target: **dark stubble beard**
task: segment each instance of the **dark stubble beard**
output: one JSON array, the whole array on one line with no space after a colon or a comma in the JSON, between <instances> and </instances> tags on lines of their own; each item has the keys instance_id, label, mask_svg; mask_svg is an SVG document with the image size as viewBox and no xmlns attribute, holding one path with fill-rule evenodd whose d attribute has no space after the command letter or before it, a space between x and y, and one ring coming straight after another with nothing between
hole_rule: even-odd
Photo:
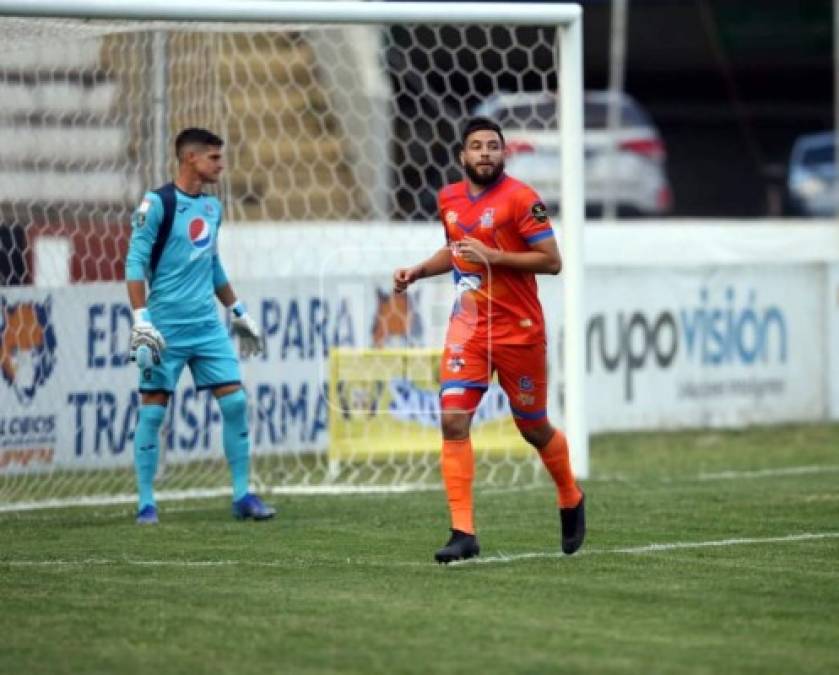
<instances>
[{"instance_id":1,"label":"dark stubble beard","mask_svg":"<svg viewBox=\"0 0 839 675\"><path fill-rule=\"evenodd\" d=\"M471 182L482 187L489 185L495 182L503 172L505 167L503 161L500 161L491 173L487 174L478 173L478 168L469 164L464 164L464 169Z\"/></svg>"}]
</instances>

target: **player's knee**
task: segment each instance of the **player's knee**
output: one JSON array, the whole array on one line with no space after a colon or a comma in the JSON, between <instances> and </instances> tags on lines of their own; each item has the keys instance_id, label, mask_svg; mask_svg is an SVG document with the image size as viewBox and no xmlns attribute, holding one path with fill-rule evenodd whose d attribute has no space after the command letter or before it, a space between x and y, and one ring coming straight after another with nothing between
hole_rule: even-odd
<instances>
[{"instance_id":1,"label":"player's knee","mask_svg":"<svg viewBox=\"0 0 839 675\"><path fill-rule=\"evenodd\" d=\"M555 432L554 428L545 420L541 420L537 422L526 420L521 420L517 418L516 423L523 438L532 446L538 450L542 449L549 443Z\"/></svg>"},{"instance_id":2,"label":"player's knee","mask_svg":"<svg viewBox=\"0 0 839 675\"><path fill-rule=\"evenodd\" d=\"M218 398L218 401L224 420L229 421L237 421L246 418L247 412L247 399L244 390L240 388L235 391Z\"/></svg>"},{"instance_id":3,"label":"player's knee","mask_svg":"<svg viewBox=\"0 0 839 675\"><path fill-rule=\"evenodd\" d=\"M443 411L441 419L441 428L444 439L449 440L463 440L469 436L471 416L467 413L462 411Z\"/></svg>"},{"instance_id":4,"label":"player's knee","mask_svg":"<svg viewBox=\"0 0 839 675\"><path fill-rule=\"evenodd\" d=\"M168 403L169 394L164 391L145 391L141 393L141 402L143 406L162 406L165 408Z\"/></svg>"}]
</instances>

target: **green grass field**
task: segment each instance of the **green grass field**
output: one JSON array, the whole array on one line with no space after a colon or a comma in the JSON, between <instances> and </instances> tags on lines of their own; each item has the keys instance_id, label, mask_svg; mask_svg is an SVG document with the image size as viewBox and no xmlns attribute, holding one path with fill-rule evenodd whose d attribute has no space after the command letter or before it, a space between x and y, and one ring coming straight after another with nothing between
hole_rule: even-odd
<instances>
[{"instance_id":1,"label":"green grass field","mask_svg":"<svg viewBox=\"0 0 839 675\"><path fill-rule=\"evenodd\" d=\"M447 536L445 500L441 491L385 496L275 497L281 516L268 523L235 523L229 518L227 500L162 504L160 527L134 527L130 506L0 513L0 673L177 673L462 672L525 673L839 673L839 426L801 426L733 432L621 435L593 439L592 478L586 484L590 535L580 555L558 556L558 525L551 488L477 491L477 520L483 552L479 562L439 567L431 556Z\"/></svg>"}]
</instances>

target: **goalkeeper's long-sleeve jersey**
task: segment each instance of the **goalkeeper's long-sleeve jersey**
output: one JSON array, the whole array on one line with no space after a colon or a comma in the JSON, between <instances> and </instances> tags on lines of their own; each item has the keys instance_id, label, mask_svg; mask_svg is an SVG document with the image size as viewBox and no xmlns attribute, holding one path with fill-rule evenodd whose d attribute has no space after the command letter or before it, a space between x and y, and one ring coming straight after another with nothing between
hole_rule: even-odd
<instances>
[{"instance_id":1,"label":"goalkeeper's long-sleeve jersey","mask_svg":"<svg viewBox=\"0 0 839 675\"><path fill-rule=\"evenodd\" d=\"M126 280L147 280L149 287L147 305L154 325L175 325L192 324L219 320L214 290L227 283L227 278L218 256L218 235L222 220L222 206L216 197L207 194L190 195L175 188L176 200L172 226L155 269L151 269L152 251L160 235L164 214L161 198L154 192L147 192L132 216L132 232L126 260Z\"/></svg>"}]
</instances>

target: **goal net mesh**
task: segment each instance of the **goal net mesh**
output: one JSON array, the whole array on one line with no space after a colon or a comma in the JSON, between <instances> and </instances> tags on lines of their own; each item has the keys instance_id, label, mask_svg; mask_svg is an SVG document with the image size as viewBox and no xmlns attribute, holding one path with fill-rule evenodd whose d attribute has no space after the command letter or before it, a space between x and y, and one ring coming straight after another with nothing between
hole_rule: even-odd
<instances>
[{"instance_id":1,"label":"goal net mesh","mask_svg":"<svg viewBox=\"0 0 839 675\"><path fill-rule=\"evenodd\" d=\"M186 23L3 18L0 35L0 508L62 500L128 499L133 493L133 432L138 407L136 367L126 359L130 314L123 283L130 215L147 190L171 179L175 169L171 139L184 126L208 127L225 139L225 170L215 190L226 208L220 246L229 277L266 333L267 355L243 362L253 442L252 476L256 489L438 485L437 366L452 296L449 279L428 280L400 298L391 295L390 270L414 263L445 243L436 215L436 190L460 176L455 151L462 123L482 103L498 92L551 91L556 89L555 29L543 26L367 26ZM156 488L165 495L210 494L228 488L217 406L185 373L170 403L162 437L162 461ZM509 420L509 403L495 384L487 396L476 426L479 483L516 484L540 480L540 469ZM503 123L526 125L534 111L524 110Z\"/></svg>"}]
</instances>

